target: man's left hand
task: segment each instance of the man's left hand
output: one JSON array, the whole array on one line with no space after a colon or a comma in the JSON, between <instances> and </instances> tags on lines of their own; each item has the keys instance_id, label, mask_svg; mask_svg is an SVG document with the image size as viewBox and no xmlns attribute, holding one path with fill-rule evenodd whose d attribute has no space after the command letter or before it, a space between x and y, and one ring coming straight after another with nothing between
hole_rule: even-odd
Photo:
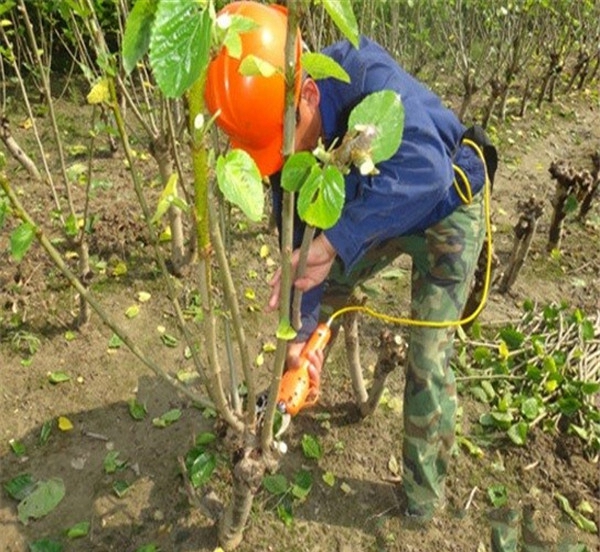
<instances>
[{"instance_id":1,"label":"man's left hand","mask_svg":"<svg viewBox=\"0 0 600 552\"><path fill-rule=\"evenodd\" d=\"M302 292L307 291L319 285L327 278L336 256L336 251L322 232L318 237L313 240L309 248L305 270L303 275L294 281L295 288ZM270 283L272 289L267 309L272 311L278 308L280 299L281 273L281 268L279 268L273 277ZM299 258L299 250L294 250L292 257L292 269L295 274Z\"/></svg>"}]
</instances>

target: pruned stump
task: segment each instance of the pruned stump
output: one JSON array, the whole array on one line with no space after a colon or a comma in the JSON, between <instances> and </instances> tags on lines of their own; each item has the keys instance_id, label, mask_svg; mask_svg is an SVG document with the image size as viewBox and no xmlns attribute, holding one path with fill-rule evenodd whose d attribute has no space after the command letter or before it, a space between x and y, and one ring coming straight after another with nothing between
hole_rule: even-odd
<instances>
[{"instance_id":1,"label":"pruned stump","mask_svg":"<svg viewBox=\"0 0 600 552\"><path fill-rule=\"evenodd\" d=\"M554 162L550 166L549 171L552 179L556 181L556 188L553 203L553 213L549 231L549 238L547 246L548 251L560 248L564 221L569 211L568 199L575 196L579 207L577 218L581 221L584 221L591 208L593 200L597 194L600 184L599 176L600 166L600 153L591 156L594 167L593 171L585 170L577 170L564 161Z\"/></svg>"},{"instance_id":2,"label":"pruned stump","mask_svg":"<svg viewBox=\"0 0 600 552\"><path fill-rule=\"evenodd\" d=\"M346 314L343 321L347 355L354 394L360 413L363 418L373 413L380 401L388 375L396 368L405 363L407 345L404 339L387 330L383 330L380 337L378 355L371 387L367 390L364 379L360 358L360 351L357 313Z\"/></svg>"},{"instance_id":3,"label":"pruned stump","mask_svg":"<svg viewBox=\"0 0 600 552\"><path fill-rule=\"evenodd\" d=\"M464 320L470 317L480 306L483 300L488 276L488 258L491 253L490 270L489 279L492 280L492 275L499 264L498 259L493 250L490 252L488 244L491 237L487 235L481 252L478 258L477 267L474 276L474 281L468 298L462 313L461 319ZM464 329L469 327L473 321L463 324Z\"/></svg>"},{"instance_id":4,"label":"pruned stump","mask_svg":"<svg viewBox=\"0 0 600 552\"><path fill-rule=\"evenodd\" d=\"M514 233L513 249L511 255L508 267L501 280L499 286L500 293L507 293L515 282L519 272L523 265L531 245L537 226L539 219L544 211L543 202L532 196L528 201L518 201L519 218L513 229Z\"/></svg>"}]
</instances>

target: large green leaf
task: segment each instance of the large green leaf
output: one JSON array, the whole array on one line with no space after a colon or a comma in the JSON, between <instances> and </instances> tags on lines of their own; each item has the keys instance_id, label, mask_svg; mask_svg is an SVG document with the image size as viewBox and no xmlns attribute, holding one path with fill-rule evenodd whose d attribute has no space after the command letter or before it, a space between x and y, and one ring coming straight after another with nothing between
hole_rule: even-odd
<instances>
[{"instance_id":1,"label":"large green leaf","mask_svg":"<svg viewBox=\"0 0 600 552\"><path fill-rule=\"evenodd\" d=\"M404 108L400 96L395 92L388 89L368 95L351 112L347 126L350 131L358 126L375 126L376 134L371 143L371 157L375 164L390 158L398 149L402 140L404 125Z\"/></svg>"},{"instance_id":2,"label":"large green leaf","mask_svg":"<svg viewBox=\"0 0 600 552\"><path fill-rule=\"evenodd\" d=\"M358 47L359 37L358 25L352 8L352 0L322 0L325 8L327 12L335 24L348 40L356 47Z\"/></svg>"},{"instance_id":3,"label":"large green leaf","mask_svg":"<svg viewBox=\"0 0 600 552\"><path fill-rule=\"evenodd\" d=\"M260 172L250 155L242 150L233 149L225 157L221 156L217 159L216 174L219 187L226 199L241 209L250 220L257 221L261 219L264 208L264 197Z\"/></svg>"},{"instance_id":4,"label":"large green leaf","mask_svg":"<svg viewBox=\"0 0 600 552\"><path fill-rule=\"evenodd\" d=\"M323 169L316 165L311 170L310 174L302 187L298 196L298 213L302 220L309 224L318 228L325 229L332 227L339 219L343 207L345 196L345 186L343 174L335 166L328 166Z\"/></svg>"},{"instance_id":5,"label":"large green leaf","mask_svg":"<svg viewBox=\"0 0 600 552\"><path fill-rule=\"evenodd\" d=\"M216 457L213 452L203 451L195 458L189 470L189 477L192 484L195 488L197 488L207 483L215 470L217 463Z\"/></svg>"},{"instance_id":6,"label":"large green leaf","mask_svg":"<svg viewBox=\"0 0 600 552\"><path fill-rule=\"evenodd\" d=\"M314 79L335 78L343 82L350 83L350 77L343 67L330 57L321 53L307 52L302 54L301 61L302 69Z\"/></svg>"},{"instance_id":7,"label":"large green leaf","mask_svg":"<svg viewBox=\"0 0 600 552\"><path fill-rule=\"evenodd\" d=\"M310 152L299 152L290 156L287 160L283 168L281 176L281 185L283 189L289 192L298 192L311 173L312 169L318 164L315 158Z\"/></svg>"},{"instance_id":8,"label":"large green leaf","mask_svg":"<svg viewBox=\"0 0 600 552\"><path fill-rule=\"evenodd\" d=\"M148 52L150 41L152 24L154 20L158 4L158 0L137 0L127 19L123 40L123 65L127 73L130 73L135 67L138 61Z\"/></svg>"},{"instance_id":9,"label":"large green leaf","mask_svg":"<svg viewBox=\"0 0 600 552\"><path fill-rule=\"evenodd\" d=\"M13 231L10 238L10 249L12 255L16 261L21 261L27 251L32 243L35 236L34 227L28 223L23 223Z\"/></svg>"},{"instance_id":10,"label":"large green leaf","mask_svg":"<svg viewBox=\"0 0 600 552\"><path fill-rule=\"evenodd\" d=\"M211 22L210 15L207 9L201 11L197 2L191 2L187 0L160 0L156 13L150 43L150 59L152 68L158 84L162 92L168 97L180 97L201 74L208 64L209 59Z\"/></svg>"},{"instance_id":11,"label":"large green leaf","mask_svg":"<svg viewBox=\"0 0 600 552\"><path fill-rule=\"evenodd\" d=\"M27 524L30 518L38 519L44 516L53 510L58 505L65 495L65 487L62 479L55 478L47 481L38 482L32 492L21 501L17 508L18 514L18 518L23 524Z\"/></svg>"}]
</instances>

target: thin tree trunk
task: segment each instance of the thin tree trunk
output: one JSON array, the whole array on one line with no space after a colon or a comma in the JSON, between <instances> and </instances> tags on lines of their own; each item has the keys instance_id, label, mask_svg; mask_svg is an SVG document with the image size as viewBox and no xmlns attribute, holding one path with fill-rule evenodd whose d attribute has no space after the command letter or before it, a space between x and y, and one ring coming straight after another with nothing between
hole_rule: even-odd
<instances>
[{"instance_id":1,"label":"thin tree trunk","mask_svg":"<svg viewBox=\"0 0 600 552\"><path fill-rule=\"evenodd\" d=\"M37 181L41 181L42 177L34 162L24 151L18 144L12 135L7 117L1 114L0 119L0 138L5 145L8 151L19 164L24 167L31 177Z\"/></svg>"}]
</instances>

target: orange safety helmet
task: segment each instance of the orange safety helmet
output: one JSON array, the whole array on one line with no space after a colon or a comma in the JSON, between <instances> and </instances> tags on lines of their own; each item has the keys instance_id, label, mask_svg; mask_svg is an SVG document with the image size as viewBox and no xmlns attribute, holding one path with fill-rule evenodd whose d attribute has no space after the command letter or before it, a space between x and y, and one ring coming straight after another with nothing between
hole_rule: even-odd
<instances>
[{"instance_id":1,"label":"orange safety helmet","mask_svg":"<svg viewBox=\"0 0 600 552\"><path fill-rule=\"evenodd\" d=\"M285 88L284 66L285 60L285 45L287 30L287 9L279 5L267 5L252 1L238 1L227 5L219 12L219 16L224 14L245 16L260 25L247 32L240 33L242 52L241 59L232 58L225 46L209 64L205 92L206 105L211 113L220 112L216 120L218 125L229 136L232 148L240 148L252 156L262 175L270 175L282 168L283 160L282 149ZM267 62L280 70L268 77L260 75L244 76L238 71L241 61L248 55L253 55ZM299 99L301 79L300 57L301 51L301 40L299 31L296 46L296 103Z\"/></svg>"}]
</instances>

